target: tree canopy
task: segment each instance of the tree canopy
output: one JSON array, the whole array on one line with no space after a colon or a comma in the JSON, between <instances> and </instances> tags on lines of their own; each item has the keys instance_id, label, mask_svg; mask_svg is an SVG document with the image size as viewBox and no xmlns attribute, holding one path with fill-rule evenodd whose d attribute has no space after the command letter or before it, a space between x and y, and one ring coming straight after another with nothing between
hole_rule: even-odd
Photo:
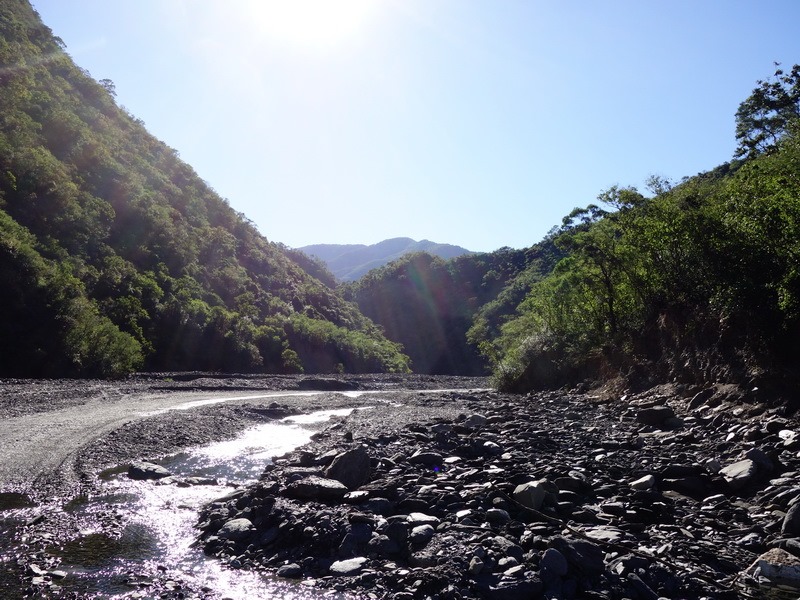
<instances>
[{"instance_id":1,"label":"tree canopy","mask_svg":"<svg viewBox=\"0 0 800 600\"><path fill-rule=\"evenodd\" d=\"M0 375L121 375L134 369L250 371L408 370L408 361L398 345L387 340L377 326L331 288L332 278L320 266L265 239L245 216L237 213L167 146L149 134L142 123L116 104L113 81L96 81L74 63L28 3L17 0L0 5L0 265L4 285L0 297L0 329L3 348ZM316 355L337 348L337 362L317 360Z\"/></svg>"}]
</instances>

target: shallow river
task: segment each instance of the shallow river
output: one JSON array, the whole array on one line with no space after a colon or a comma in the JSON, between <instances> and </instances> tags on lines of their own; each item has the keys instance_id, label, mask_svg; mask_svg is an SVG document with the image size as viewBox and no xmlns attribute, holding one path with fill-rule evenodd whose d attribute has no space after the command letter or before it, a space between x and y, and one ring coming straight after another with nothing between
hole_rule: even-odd
<instances>
[{"instance_id":1,"label":"shallow river","mask_svg":"<svg viewBox=\"0 0 800 600\"><path fill-rule=\"evenodd\" d=\"M348 415L353 409L324 411L293 417L247 429L237 439L192 449L159 462L176 476L215 478L219 484L182 487L150 481L135 481L119 470L103 473L105 494L73 501L65 509L86 525L74 540L51 552L62 558L58 569L67 574L61 584L64 592L75 592L100 598L148 598L147 594L139 591L147 582L142 573L161 572L167 580L174 578L176 587L181 582L191 582L192 589L204 589L220 597L235 599L265 599L344 598L344 596L312 588L302 583L279 579L259 573L229 568L216 559L207 558L200 547L194 545L197 532L194 527L201 506L232 491L234 487L257 480L269 460L308 442L315 429L307 426L333 417ZM13 524L29 518L30 509L20 508L3 512L6 536ZM99 523L117 519L125 523L120 537L110 537L101 532Z\"/></svg>"}]
</instances>

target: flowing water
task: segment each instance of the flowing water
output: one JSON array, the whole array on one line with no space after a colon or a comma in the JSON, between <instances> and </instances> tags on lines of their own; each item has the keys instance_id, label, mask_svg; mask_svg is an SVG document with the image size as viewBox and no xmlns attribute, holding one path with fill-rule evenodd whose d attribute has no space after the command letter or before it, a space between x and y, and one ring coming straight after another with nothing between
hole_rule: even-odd
<instances>
[{"instance_id":1,"label":"flowing water","mask_svg":"<svg viewBox=\"0 0 800 600\"><path fill-rule=\"evenodd\" d=\"M64 591L102 598L147 598L146 593L138 592L151 582L153 572L159 575L159 580L178 589L185 581L194 590L202 589L223 598L240 599L268 599L343 598L344 596L312 588L305 584L276 578L262 573L233 569L216 559L206 557L195 543L197 532L194 528L199 510L205 503L230 493L235 487L257 480L269 460L308 442L314 430L306 425L349 414L353 409L323 411L292 417L246 430L236 439L196 448L158 461L178 478L199 477L217 480L216 485L196 485L187 487L150 481L133 481L120 468L103 474L105 492L100 496L75 500L63 508L85 525L73 540L48 551L61 559L58 569L67 575L60 584ZM31 517L24 498L6 494L1 500L7 530L0 533L12 535L14 521L19 522ZM124 523L114 537L102 532L109 520Z\"/></svg>"}]
</instances>

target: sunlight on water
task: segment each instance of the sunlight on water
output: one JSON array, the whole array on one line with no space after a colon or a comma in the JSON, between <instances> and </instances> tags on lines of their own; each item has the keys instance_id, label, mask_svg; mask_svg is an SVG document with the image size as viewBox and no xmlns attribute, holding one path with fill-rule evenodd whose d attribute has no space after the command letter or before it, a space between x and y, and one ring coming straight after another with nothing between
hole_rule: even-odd
<instances>
[{"instance_id":1,"label":"sunlight on water","mask_svg":"<svg viewBox=\"0 0 800 600\"><path fill-rule=\"evenodd\" d=\"M323 422L334 416L347 416L353 408L319 412L260 425L247 430L235 439L189 450L159 462L179 480L188 477L200 477L218 481L215 485L180 486L173 482L135 481L120 473L108 480L109 494L103 496L102 507L113 506L131 518L119 547L124 547L127 537L136 536L140 541L134 545L137 552L121 550L94 564L87 564L85 548L97 546L99 535L88 530L65 552L64 564L74 577L96 581L118 579L121 573L162 571L177 581L191 582L193 588L208 588L220 596L235 600L280 598L284 600L299 600L307 598L347 598L341 594L337 594L260 573L230 568L217 559L206 557L195 543L198 531L194 528L202 505L229 494L237 486L257 480L271 458L282 455L310 440L313 430L301 425ZM96 583L95 590L110 598L128 597L129 592ZM89 505L82 509L90 512L98 507Z\"/></svg>"},{"instance_id":2,"label":"sunlight on water","mask_svg":"<svg viewBox=\"0 0 800 600\"><path fill-rule=\"evenodd\" d=\"M335 409L323 411L320 411L308 414L295 415L283 418L281 422L303 424L311 424L323 422L333 417L347 416L355 410L366 410L374 408L373 406L364 406L356 409L352 408Z\"/></svg>"},{"instance_id":3,"label":"sunlight on water","mask_svg":"<svg viewBox=\"0 0 800 600\"><path fill-rule=\"evenodd\" d=\"M285 391L283 392L272 392L265 394L259 394L243 396L226 396L216 397L200 400L187 402L155 411L149 414L161 414L173 410L186 410L198 407L233 401L239 401L287 397L303 397L319 395L323 392L315 391L307 392Z\"/></svg>"}]
</instances>

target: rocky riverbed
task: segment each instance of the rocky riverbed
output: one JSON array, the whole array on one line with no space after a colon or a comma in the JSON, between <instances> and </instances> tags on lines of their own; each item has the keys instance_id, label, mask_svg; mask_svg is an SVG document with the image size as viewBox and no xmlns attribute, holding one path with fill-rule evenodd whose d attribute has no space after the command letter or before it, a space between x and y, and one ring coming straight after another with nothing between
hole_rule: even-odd
<instances>
[{"instance_id":1,"label":"rocky riverbed","mask_svg":"<svg viewBox=\"0 0 800 600\"><path fill-rule=\"evenodd\" d=\"M633 394L610 390L545 392L523 396L463 391L403 393L401 381L326 381L287 385L288 389L328 387L327 395L278 403L236 402L151 416L118 429L88 445L70 464L77 487L50 484L67 501L103 487L96 476L101 469L158 457L190 445L228 436L250 424L327 407L366 406L374 399L351 399L334 388L383 389L377 408L354 412L320 428L309 444L268 464L260 480L210 504L198 516L198 539L205 552L235 570L258 570L356 598L527 599L794 598L800 596L800 421L756 392L721 385L703 389L668 385ZM59 562L51 549L68 539L74 528L69 516L54 510L31 520L13 533L19 551L15 565L5 564L26 595L80 597L59 592ZM152 572L130 575L141 584L139 597L214 598L210 592L159 574L157 565ZM482 387L480 383L415 379L408 387ZM126 517L110 511L97 517L106 532L119 531ZM215 380L169 380L165 386L216 385ZM248 381L231 385L253 390L259 386Z\"/></svg>"},{"instance_id":2,"label":"rocky riverbed","mask_svg":"<svg viewBox=\"0 0 800 600\"><path fill-rule=\"evenodd\" d=\"M205 550L237 569L272 569L285 578L312 578L318 586L351 591L368 598L509 599L561 598L636 599L797 597L800 568L799 450L798 423L755 397L725 386L696 391L666 386L633 396L613 398L558 392L513 397L492 392L439 394L428 399L429 403L460 407L459 415L417 421L385 417L377 425L370 413L356 414L316 435L313 443L271 464L257 484L210 505L199 519Z\"/></svg>"}]
</instances>

